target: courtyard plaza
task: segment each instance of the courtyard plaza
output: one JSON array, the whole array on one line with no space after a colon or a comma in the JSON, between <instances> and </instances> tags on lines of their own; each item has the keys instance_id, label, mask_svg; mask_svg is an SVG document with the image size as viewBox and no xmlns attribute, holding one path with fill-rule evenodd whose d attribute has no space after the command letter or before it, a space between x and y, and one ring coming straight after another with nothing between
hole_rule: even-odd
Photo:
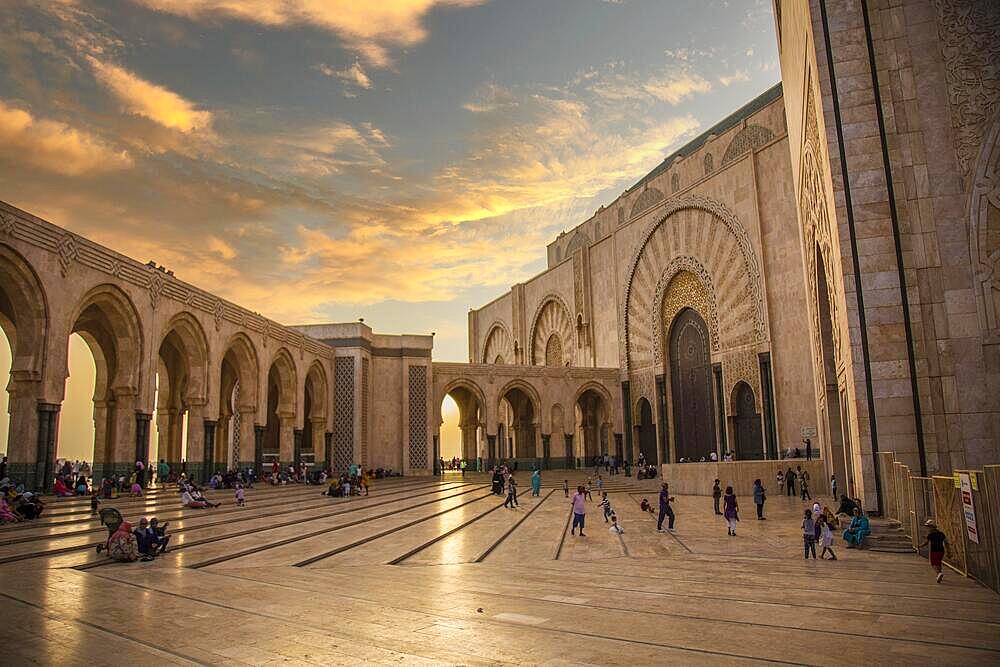
<instances>
[{"instance_id":1,"label":"courtyard plaza","mask_svg":"<svg viewBox=\"0 0 1000 667\"><path fill-rule=\"evenodd\" d=\"M743 498L737 537L729 537L708 496L676 496L676 532L657 533L654 516L639 509L642 497L655 504L660 481L604 476L611 504L626 532L614 535L603 520L596 485L587 516L586 538L569 534L569 505L561 485L584 483L592 471L545 471L540 497L530 496L529 473L521 471L518 509L505 509L483 474L377 480L368 496L327 499L316 486L259 486L247 491L247 507L237 508L229 491L208 491L223 506L208 510L181 509L175 490L151 489L145 497L107 501L133 523L143 516L169 521L170 550L151 562L117 563L94 550L108 535L83 499L51 499L41 520L0 527L0 590L6 613L0 632L6 664L346 664L360 661L414 664L726 664L773 662L801 664L995 664L1000 658L1000 601L992 591L949 571L939 585L926 561L914 554L847 549L836 539L837 561L803 561L800 525L803 502L775 494L766 503L767 521L756 521L752 499Z\"/></svg>"}]
</instances>

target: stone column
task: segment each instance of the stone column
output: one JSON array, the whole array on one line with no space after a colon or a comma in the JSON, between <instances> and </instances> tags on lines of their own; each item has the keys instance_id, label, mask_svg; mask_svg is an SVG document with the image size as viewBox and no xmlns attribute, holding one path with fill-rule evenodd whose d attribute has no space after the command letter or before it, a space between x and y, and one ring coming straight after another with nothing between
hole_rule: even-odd
<instances>
[{"instance_id":1,"label":"stone column","mask_svg":"<svg viewBox=\"0 0 1000 667\"><path fill-rule=\"evenodd\" d=\"M180 458L179 465L171 464L171 469L179 475L183 470L189 478L196 480L201 479L201 473L206 449L204 420L205 414L205 405L203 401L196 402L192 401L188 406L188 423L186 452Z\"/></svg>"},{"instance_id":2,"label":"stone column","mask_svg":"<svg viewBox=\"0 0 1000 667\"><path fill-rule=\"evenodd\" d=\"M332 442L333 432L325 432L323 437L324 439L324 444L323 448L324 452L324 466L332 468Z\"/></svg>"},{"instance_id":3,"label":"stone column","mask_svg":"<svg viewBox=\"0 0 1000 667\"><path fill-rule=\"evenodd\" d=\"M203 444L203 456L201 466L200 477L203 483L207 483L214 471L216 463L214 460L215 446L215 440L217 421L209 420L203 420L204 435ZM195 478L195 474L193 470L190 477Z\"/></svg>"},{"instance_id":4,"label":"stone column","mask_svg":"<svg viewBox=\"0 0 1000 667\"><path fill-rule=\"evenodd\" d=\"M263 477L263 461L264 441L265 427L262 425L254 425L254 469L259 479Z\"/></svg>"},{"instance_id":5,"label":"stone column","mask_svg":"<svg viewBox=\"0 0 1000 667\"><path fill-rule=\"evenodd\" d=\"M115 475L125 475L127 479L135 469L136 417L135 405L138 393L132 387L120 387L114 389L113 428L112 438L109 443L112 454L112 458L108 465L112 466Z\"/></svg>"},{"instance_id":6,"label":"stone column","mask_svg":"<svg viewBox=\"0 0 1000 667\"><path fill-rule=\"evenodd\" d=\"M497 435L487 434L487 456L486 467L489 468L495 465L496 455L496 443Z\"/></svg>"},{"instance_id":7,"label":"stone column","mask_svg":"<svg viewBox=\"0 0 1000 667\"><path fill-rule=\"evenodd\" d=\"M567 465L568 465L574 468L580 468L579 461L575 454L573 442L574 438L574 434L564 434L567 460Z\"/></svg>"},{"instance_id":8,"label":"stone column","mask_svg":"<svg viewBox=\"0 0 1000 667\"><path fill-rule=\"evenodd\" d=\"M239 406L240 417L239 432L240 432L239 451L239 456L237 460L234 460L234 466L240 469L250 466L255 459L256 453L256 427L254 420L256 413L256 406Z\"/></svg>"},{"instance_id":9,"label":"stone column","mask_svg":"<svg viewBox=\"0 0 1000 667\"><path fill-rule=\"evenodd\" d=\"M293 463L295 455L294 432L294 413L288 412L278 412L279 424L279 460L282 468L286 468Z\"/></svg>"},{"instance_id":10,"label":"stone column","mask_svg":"<svg viewBox=\"0 0 1000 667\"><path fill-rule=\"evenodd\" d=\"M292 464L295 468L297 472L301 464L302 454L302 449L303 429L293 429L293 445Z\"/></svg>"},{"instance_id":11,"label":"stone column","mask_svg":"<svg viewBox=\"0 0 1000 667\"><path fill-rule=\"evenodd\" d=\"M152 419L152 415L147 413L135 412L135 461L141 461L144 465L144 473L141 480L138 480L142 487L146 489L147 483L151 475L149 455L150 445L150 423Z\"/></svg>"},{"instance_id":12,"label":"stone column","mask_svg":"<svg viewBox=\"0 0 1000 667\"><path fill-rule=\"evenodd\" d=\"M10 416L7 445L8 463L8 476L13 480L26 486L33 485L35 480L35 468L38 457L38 448L40 420L38 395L40 390L41 383L30 379L23 371L11 372L11 380L7 387L9 395L8 409Z\"/></svg>"},{"instance_id":13,"label":"stone column","mask_svg":"<svg viewBox=\"0 0 1000 667\"><path fill-rule=\"evenodd\" d=\"M546 470L550 469L550 448L551 434L542 434L542 468Z\"/></svg>"},{"instance_id":14,"label":"stone column","mask_svg":"<svg viewBox=\"0 0 1000 667\"><path fill-rule=\"evenodd\" d=\"M325 435L324 430L326 422L325 418L310 418L311 430L311 446L313 453L314 464L319 468L324 467L326 462L325 441Z\"/></svg>"},{"instance_id":15,"label":"stone column","mask_svg":"<svg viewBox=\"0 0 1000 667\"><path fill-rule=\"evenodd\" d=\"M58 429L58 417L60 408L59 404L38 403L37 454L35 472L34 489L47 491L54 480L54 471L56 455L56 440Z\"/></svg>"}]
</instances>

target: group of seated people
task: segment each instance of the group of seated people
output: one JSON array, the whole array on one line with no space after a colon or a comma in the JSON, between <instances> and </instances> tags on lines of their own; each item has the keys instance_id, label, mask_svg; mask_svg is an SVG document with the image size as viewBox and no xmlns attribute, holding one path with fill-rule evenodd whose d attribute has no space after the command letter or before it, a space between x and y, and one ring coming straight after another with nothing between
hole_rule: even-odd
<instances>
[{"instance_id":1,"label":"group of seated people","mask_svg":"<svg viewBox=\"0 0 1000 667\"><path fill-rule=\"evenodd\" d=\"M153 560L157 555L166 552L170 537L166 535L167 521L161 525L155 517L148 520L144 517L140 521L138 526L133 528L132 524L123 520L115 532L109 536L106 544L108 555L114 560L122 562L147 561Z\"/></svg>"},{"instance_id":2,"label":"group of seated people","mask_svg":"<svg viewBox=\"0 0 1000 667\"><path fill-rule=\"evenodd\" d=\"M357 468L352 475L351 472L344 473L339 476L331 476L327 478L325 470L321 472L321 484L327 484L327 490L322 493L329 497L344 497L364 495L368 495L370 477L368 472Z\"/></svg>"},{"instance_id":3,"label":"group of seated people","mask_svg":"<svg viewBox=\"0 0 1000 667\"><path fill-rule=\"evenodd\" d=\"M651 464L648 465L644 464L637 467L637 479L641 480L644 479L651 479L656 478L657 474L656 466Z\"/></svg>"},{"instance_id":4,"label":"group of seated people","mask_svg":"<svg viewBox=\"0 0 1000 667\"><path fill-rule=\"evenodd\" d=\"M0 524L7 523L15 523L23 521L36 519L40 517L46 507L39 496L30 491L24 491L22 487L16 487L5 477L0 483Z\"/></svg>"},{"instance_id":5,"label":"group of seated people","mask_svg":"<svg viewBox=\"0 0 1000 667\"><path fill-rule=\"evenodd\" d=\"M59 497L86 496L89 491L89 486L87 477L82 474L76 476L59 474L55 479L53 487L53 494Z\"/></svg>"},{"instance_id":6,"label":"group of seated people","mask_svg":"<svg viewBox=\"0 0 1000 667\"><path fill-rule=\"evenodd\" d=\"M864 515L860 499L850 499L847 495L841 494L840 503L836 512L838 518L850 519L850 523L843 533L843 538L847 544L847 548L862 548L866 537L871 534L870 523L868 517Z\"/></svg>"},{"instance_id":7,"label":"group of seated people","mask_svg":"<svg viewBox=\"0 0 1000 667\"><path fill-rule=\"evenodd\" d=\"M237 485L241 485L246 488L253 488L253 484L257 481L257 476L253 469L248 467L244 470L228 470L224 472L217 471L210 479L208 486L213 489L235 489Z\"/></svg>"},{"instance_id":8,"label":"group of seated people","mask_svg":"<svg viewBox=\"0 0 1000 667\"><path fill-rule=\"evenodd\" d=\"M219 507L222 503L213 503L207 500L198 486L183 476L178 485L182 506L195 509L203 509L211 507Z\"/></svg>"}]
</instances>

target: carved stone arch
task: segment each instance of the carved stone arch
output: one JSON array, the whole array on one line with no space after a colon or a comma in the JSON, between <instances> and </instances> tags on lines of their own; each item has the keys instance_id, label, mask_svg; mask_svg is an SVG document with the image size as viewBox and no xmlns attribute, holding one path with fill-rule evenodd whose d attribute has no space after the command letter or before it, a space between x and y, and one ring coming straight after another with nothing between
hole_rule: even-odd
<instances>
[{"instance_id":1,"label":"carved stone arch","mask_svg":"<svg viewBox=\"0 0 1000 667\"><path fill-rule=\"evenodd\" d=\"M230 379L230 382L238 380L240 384L240 402L247 406L255 406L257 402L257 391L259 380L260 366L257 350L253 343L246 334L239 332L230 337L225 346L220 365L220 376L224 378L228 373L232 373L235 377ZM225 390L220 385L220 393L225 395Z\"/></svg>"},{"instance_id":2,"label":"carved stone arch","mask_svg":"<svg viewBox=\"0 0 1000 667\"><path fill-rule=\"evenodd\" d=\"M607 388L602 383L594 381L588 381L578 387L574 395L573 402L575 405L582 395L588 391L592 391L599 395L604 402L610 419L612 413L613 405L611 394Z\"/></svg>"},{"instance_id":3,"label":"carved stone arch","mask_svg":"<svg viewBox=\"0 0 1000 667\"><path fill-rule=\"evenodd\" d=\"M690 307L697 311L708 325L711 341L711 349L717 353L720 348L719 326L714 287L711 276L699 260L690 256L680 256L673 259L665 268L657 284L652 308L651 321L660 323L661 333L653 337L653 358L658 368L664 364L664 336L674 318L685 307ZM696 281L696 285L678 285L674 278L680 278L682 273L689 275Z\"/></svg>"},{"instance_id":4,"label":"carved stone arch","mask_svg":"<svg viewBox=\"0 0 1000 667\"><path fill-rule=\"evenodd\" d=\"M987 340L994 341L1000 340L1000 116L996 116L983 143L973 176L970 203L970 243L972 264L974 273L976 299L981 328Z\"/></svg>"},{"instance_id":5,"label":"carved stone arch","mask_svg":"<svg viewBox=\"0 0 1000 667\"><path fill-rule=\"evenodd\" d=\"M591 240L582 229L577 229L570 240L566 247L566 257L570 256L575 250L587 247L591 244Z\"/></svg>"},{"instance_id":6,"label":"carved stone arch","mask_svg":"<svg viewBox=\"0 0 1000 667\"><path fill-rule=\"evenodd\" d=\"M531 383L521 379L514 379L505 384L498 393L497 397L496 413L500 414L500 405L508 393L513 389L519 389L528 397L533 406L534 416L537 421L541 419L542 402L539 393Z\"/></svg>"},{"instance_id":7,"label":"carved stone arch","mask_svg":"<svg viewBox=\"0 0 1000 667\"><path fill-rule=\"evenodd\" d=\"M731 141L724 154L721 165L725 165L739 157L772 141L775 135L770 129L756 124L750 124L739 131Z\"/></svg>"},{"instance_id":8,"label":"carved stone arch","mask_svg":"<svg viewBox=\"0 0 1000 667\"><path fill-rule=\"evenodd\" d=\"M543 298L536 309L532 322L529 338L531 342L530 358L532 365L547 365L546 352L553 334L558 335L562 357L562 362L558 366L564 366L572 363L572 342L574 338L574 324L568 308L562 298L555 294L550 294Z\"/></svg>"},{"instance_id":9,"label":"carved stone arch","mask_svg":"<svg viewBox=\"0 0 1000 667\"><path fill-rule=\"evenodd\" d=\"M623 305L624 336L622 366L631 372L654 365L654 341L661 333L654 317L654 299L664 268L679 256L694 257L704 268L717 299L718 327L721 349L766 341L767 335L763 293L757 256L746 232L736 217L720 202L698 195L690 195L667 201L662 214L651 223L636 250L627 275Z\"/></svg>"},{"instance_id":10,"label":"carved stone arch","mask_svg":"<svg viewBox=\"0 0 1000 667\"><path fill-rule=\"evenodd\" d=\"M478 403L478 406L481 412L480 416L482 420L486 421L486 412L488 404L485 394L482 389L474 380L467 378L457 378L444 386L439 395L435 397L435 405L440 406L446 396L456 390L461 389L466 391L474 397Z\"/></svg>"},{"instance_id":11,"label":"carved stone arch","mask_svg":"<svg viewBox=\"0 0 1000 667\"><path fill-rule=\"evenodd\" d=\"M664 193L656 188L650 187L646 187L640 194L632 208L629 216L630 220L656 204L665 199Z\"/></svg>"},{"instance_id":12,"label":"carved stone arch","mask_svg":"<svg viewBox=\"0 0 1000 667\"><path fill-rule=\"evenodd\" d=\"M297 406L297 370L293 357L286 347L280 347L275 353L269 366L269 373L274 369L278 381L279 391L279 410L295 414Z\"/></svg>"},{"instance_id":13,"label":"carved stone arch","mask_svg":"<svg viewBox=\"0 0 1000 667\"><path fill-rule=\"evenodd\" d=\"M513 340L509 330L503 322L495 321L490 327L484 343L482 363L489 364L515 364Z\"/></svg>"},{"instance_id":14,"label":"carved stone arch","mask_svg":"<svg viewBox=\"0 0 1000 667\"><path fill-rule=\"evenodd\" d=\"M16 379L40 379L43 371L49 327L48 300L38 276L28 262L15 249L0 243L0 325L7 337L12 352L11 375Z\"/></svg>"},{"instance_id":15,"label":"carved stone arch","mask_svg":"<svg viewBox=\"0 0 1000 667\"><path fill-rule=\"evenodd\" d=\"M326 420L328 413L330 390L327 372L321 361L317 359L313 361L306 373L305 382L311 393L311 399L310 414L304 414L305 419Z\"/></svg>"},{"instance_id":16,"label":"carved stone arch","mask_svg":"<svg viewBox=\"0 0 1000 667\"><path fill-rule=\"evenodd\" d=\"M91 289L82 299L71 318L71 332L79 334L88 344L99 366L104 366L103 371L98 368L98 383L95 390L95 399L104 399L108 390L136 394L140 386L140 373L145 337L140 318L132 301L124 291L112 284L102 284ZM106 382L106 387L101 386L102 379Z\"/></svg>"},{"instance_id":17,"label":"carved stone arch","mask_svg":"<svg viewBox=\"0 0 1000 667\"><path fill-rule=\"evenodd\" d=\"M169 347L172 353L179 355L187 377L186 396L177 397L185 401L189 400L202 404L206 400L209 377L209 346L207 337L199 320L191 312L183 311L173 316L164 328L157 348L161 357Z\"/></svg>"}]
</instances>

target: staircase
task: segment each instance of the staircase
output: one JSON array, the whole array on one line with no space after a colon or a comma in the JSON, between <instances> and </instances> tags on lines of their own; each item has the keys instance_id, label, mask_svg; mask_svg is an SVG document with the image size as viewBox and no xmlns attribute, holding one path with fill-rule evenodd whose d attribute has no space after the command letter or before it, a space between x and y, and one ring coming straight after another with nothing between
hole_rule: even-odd
<instances>
[{"instance_id":1,"label":"staircase","mask_svg":"<svg viewBox=\"0 0 1000 667\"><path fill-rule=\"evenodd\" d=\"M872 532L865 541L865 548L875 552L898 553L914 553L910 537L904 534L900 523L894 520L870 518L869 522Z\"/></svg>"}]
</instances>

